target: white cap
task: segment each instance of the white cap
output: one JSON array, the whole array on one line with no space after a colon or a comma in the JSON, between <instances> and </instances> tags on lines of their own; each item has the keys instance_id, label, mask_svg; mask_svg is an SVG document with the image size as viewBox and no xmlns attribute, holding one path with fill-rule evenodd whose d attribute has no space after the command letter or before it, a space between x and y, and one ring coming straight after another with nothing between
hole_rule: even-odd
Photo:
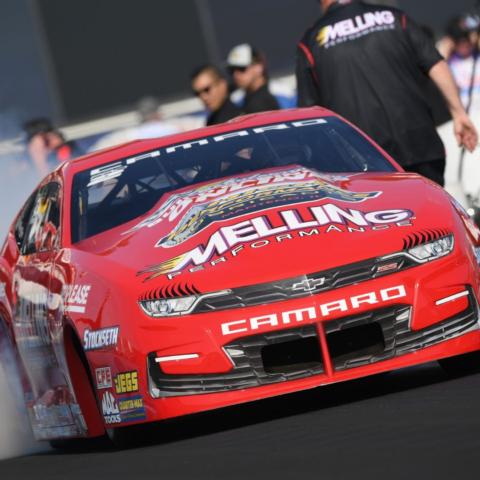
<instances>
[{"instance_id":1,"label":"white cap","mask_svg":"<svg viewBox=\"0 0 480 480\"><path fill-rule=\"evenodd\" d=\"M247 67L253 63L255 59L255 52L252 46L248 44L241 44L234 47L229 53L227 57L227 63L228 67Z\"/></svg>"}]
</instances>

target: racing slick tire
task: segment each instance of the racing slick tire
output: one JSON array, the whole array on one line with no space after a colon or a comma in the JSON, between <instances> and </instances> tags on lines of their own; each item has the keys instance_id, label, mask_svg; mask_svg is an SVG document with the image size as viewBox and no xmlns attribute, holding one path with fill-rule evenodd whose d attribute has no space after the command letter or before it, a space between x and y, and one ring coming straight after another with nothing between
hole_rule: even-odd
<instances>
[{"instance_id":1,"label":"racing slick tire","mask_svg":"<svg viewBox=\"0 0 480 480\"><path fill-rule=\"evenodd\" d=\"M438 361L440 365L448 375L453 376L458 376L467 375L480 372L480 350L475 352L469 353L453 357L451 357L439 360Z\"/></svg>"},{"instance_id":2,"label":"racing slick tire","mask_svg":"<svg viewBox=\"0 0 480 480\"><path fill-rule=\"evenodd\" d=\"M65 352L68 368L72 379L73 387L77 399L82 407L82 411L91 438L58 439L49 441L52 448L59 449L75 449L92 444L104 445L106 438L102 417L96 399L94 391L94 384L86 356L81 345L80 341L72 328L66 328L64 333L65 337Z\"/></svg>"}]
</instances>

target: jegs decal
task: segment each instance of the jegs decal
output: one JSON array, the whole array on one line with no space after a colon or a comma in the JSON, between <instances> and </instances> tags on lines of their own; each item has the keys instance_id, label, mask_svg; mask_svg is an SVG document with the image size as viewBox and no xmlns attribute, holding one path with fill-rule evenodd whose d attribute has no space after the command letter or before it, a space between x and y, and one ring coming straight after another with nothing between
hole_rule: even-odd
<instances>
[{"instance_id":1,"label":"jegs decal","mask_svg":"<svg viewBox=\"0 0 480 480\"><path fill-rule=\"evenodd\" d=\"M117 374L114 379L115 388L116 394L122 394L134 392L138 391L139 387L138 382L138 371L131 371L129 372L125 372Z\"/></svg>"}]
</instances>

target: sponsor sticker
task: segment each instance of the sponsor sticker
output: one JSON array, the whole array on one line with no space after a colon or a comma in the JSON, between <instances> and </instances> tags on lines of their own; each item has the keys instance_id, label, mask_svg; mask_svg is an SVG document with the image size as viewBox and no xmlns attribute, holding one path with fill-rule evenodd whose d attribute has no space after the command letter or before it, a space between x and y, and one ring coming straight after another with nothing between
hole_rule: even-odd
<instances>
[{"instance_id":1,"label":"sponsor sticker","mask_svg":"<svg viewBox=\"0 0 480 480\"><path fill-rule=\"evenodd\" d=\"M108 391L103 394L102 403L102 411L105 421L107 425L112 424L116 424L121 423L121 419L119 407L113 395Z\"/></svg>"},{"instance_id":2,"label":"sponsor sticker","mask_svg":"<svg viewBox=\"0 0 480 480\"><path fill-rule=\"evenodd\" d=\"M0 299L2 299L6 298L6 284L1 282L0 283Z\"/></svg>"},{"instance_id":3,"label":"sponsor sticker","mask_svg":"<svg viewBox=\"0 0 480 480\"><path fill-rule=\"evenodd\" d=\"M381 31L394 29L395 23L395 17L393 13L387 9L383 11L367 12L362 15L358 15L353 18L346 19L336 23L323 27L319 32L316 39L318 43L321 47L329 48L347 41L353 40L371 33Z\"/></svg>"},{"instance_id":4,"label":"sponsor sticker","mask_svg":"<svg viewBox=\"0 0 480 480\"><path fill-rule=\"evenodd\" d=\"M120 412L121 422L130 422L135 421L142 420L146 418L146 412L144 404L143 397L139 395L135 395L137 396L126 397L118 399L118 407Z\"/></svg>"},{"instance_id":5,"label":"sponsor sticker","mask_svg":"<svg viewBox=\"0 0 480 480\"><path fill-rule=\"evenodd\" d=\"M65 310L66 312L81 313L85 313L86 306L88 301L89 294L91 289L91 285L71 284L73 285L66 285L64 288L64 296Z\"/></svg>"},{"instance_id":6,"label":"sponsor sticker","mask_svg":"<svg viewBox=\"0 0 480 480\"><path fill-rule=\"evenodd\" d=\"M86 351L102 349L103 348L114 346L117 344L119 331L119 327L111 327L98 330L92 330L86 329L84 332L84 348Z\"/></svg>"},{"instance_id":7,"label":"sponsor sticker","mask_svg":"<svg viewBox=\"0 0 480 480\"><path fill-rule=\"evenodd\" d=\"M96 381L97 385L97 389L102 390L100 389L105 389L113 387L112 386L112 376L110 367L103 367L95 370Z\"/></svg>"},{"instance_id":8,"label":"sponsor sticker","mask_svg":"<svg viewBox=\"0 0 480 480\"><path fill-rule=\"evenodd\" d=\"M275 217L275 227L273 220L267 214L220 228L210 236L206 244L201 244L162 263L147 268L139 272L139 275L147 275L146 280L151 280L165 274L170 280L187 268L192 272L203 269L206 263L212 266L228 260L227 254L232 257L236 257L247 247L255 249L262 248L273 243L279 243L290 240L296 237L300 238L333 233L362 233L404 226L411 226L411 219L415 216L412 211L405 209L396 209L369 211L341 207L331 202L320 206L307 207L306 211L296 208L280 211Z\"/></svg>"},{"instance_id":9,"label":"sponsor sticker","mask_svg":"<svg viewBox=\"0 0 480 480\"><path fill-rule=\"evenodd\" d=\"M352 192L341 188L325 180L323 176L317 172L303 167L297 167L283 171L250 175L240 179L230 179L222 181L181 194L174 195L153 214L132 229L149 228L164 223L171 225L169 234L158 241L156 246L167 248L177 246L206 228L213 223L239 217L251 213L270 209L278 206L308 203L322 199L329 199L352 203L356 203L378 197L383 192ZM179 219L177 224L172 223Z\"/></svg>"},{"instance_id":10,"label":"sponsor sticker","mask_svg":"<svg viewBox=\"0 0 480 480\"><path fill-rule=\"evenodd\" d=\"M138 391L139 386L138 385L138 371L130 371L128 372L123 372L116 375L114 379L115 388L116 394L121 394L130 393Z\"/></svg>"}]
</instances>

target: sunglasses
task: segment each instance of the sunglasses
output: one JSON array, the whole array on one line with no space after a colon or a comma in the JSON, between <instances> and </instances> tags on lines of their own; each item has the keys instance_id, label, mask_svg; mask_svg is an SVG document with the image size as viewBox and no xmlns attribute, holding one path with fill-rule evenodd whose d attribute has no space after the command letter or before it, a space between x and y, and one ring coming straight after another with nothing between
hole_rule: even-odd
<instances>
[{"instance_id":1,"label":"sunglasses","mask_svg":"<svg viewBox=\"0 0 480 480\"><path fill-rule=\"evenodd\" d=\"M227 68L231 75L232 74L236 71L238 71L243 73L250 67L248 66L232 66Z\"/></svg>"},{"instance_id":2,"label":"sunglasses","mask_svg":"<svg viewBox=\"0 0 480 480\"><path fill-rule=\"evenodd\" d=\"M197 90L193 90L193 94L198 97L202 95L203 94L208 94L212 91L211 90L215 84L216 83L213 83L201 89Z\"/></svg>"}]
</instances>

